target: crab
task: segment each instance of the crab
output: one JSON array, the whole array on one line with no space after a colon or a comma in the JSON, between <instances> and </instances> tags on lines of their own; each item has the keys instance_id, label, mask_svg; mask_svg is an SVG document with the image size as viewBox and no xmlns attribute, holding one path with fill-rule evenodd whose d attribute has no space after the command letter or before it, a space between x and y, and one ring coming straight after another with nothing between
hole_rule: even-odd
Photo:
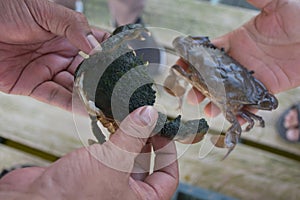
<instances>
[{"instance_id":1,"label":"crab","mask_svg":"<svg viewBox=\"0 0 300 200\"><path fill-rule=\"evenodd\" d=\"M264 127L265 123L262 117L250 112L246 107L256 108L262 110L272 110L277 108L278 102L275 96L271 94L263 84L253 76L254 72L247 69L225 53L224 49L219 49L211 43L208 37L179 36L173 40L173 46L178 55L188 64L188 68L184 70L181 66L175 65L171 67L171 77L176 73L177 80L174 79L172 89L182 77L195 88L212 101L221 111L227 120L231 125L223 138L223 143L219 146L227 147L229 150L225 157L233 150L239 140L242 130L241 126L238 120L238 115L248 122L248 125L244 131L248 131L253 128L255 120L258 121L260 126Z\"/></svg>"},{"instance_id":2,"label":"crab","mask_svg":"<svg viewBox=\"0 0 300 200\"><path fill-rule=\"evenodd\" d=\"M84 60L75 73L75 88L91 120L92 131L99 143L103 143L109 138L105 137L100 127L98 122L112 134L118 130L120 123L127 115L139 107L147 105L154 106L156 98L156 92L153 86L155 84L148 72L149 61L145 60L137 55L130 44L136 40L142 41L151 36L150 32L145 28L137 24L129 24L118 28L114 31L111 37L101 44L103 50L92 55L88 58ZM205 119L198 119L186 121L181 121L181 114L174 118L169 116L165 113L158 112L159 116L155 127L153 133L185 143L189 143L193 142L193 138L202 138L208 130L208 126Z\"/></svg>"}]
</instances>

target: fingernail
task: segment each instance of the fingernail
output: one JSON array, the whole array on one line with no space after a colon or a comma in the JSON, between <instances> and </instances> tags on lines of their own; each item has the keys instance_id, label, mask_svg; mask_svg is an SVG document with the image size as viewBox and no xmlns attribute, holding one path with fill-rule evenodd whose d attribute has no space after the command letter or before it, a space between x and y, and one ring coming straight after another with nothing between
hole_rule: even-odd
<instances>
[{"instance_id":1,"label":"fingernail","mask_svg":"<svg viewBox=\"0 0 300 200\"><path fill-rule=\"evenodd\" d=\"M92 52L98 51L102 51L102 48L100 44L94 36L90 34L90 35L87 36L87 40L88 40L93 49Z\"/></svg>"},{"instance_id":2,"label":"fingernail","mask_svg":"<svg viewBox=\"0 0 300 200\"><path fill-rule=\"evenodd\" d=\"M147 106L140 108L141 109L135 111L133 117L134 121L140 125L143 126L150 126L154 124L155 120L154 121L156 110L151 106Z\"/></svg>"},{"instance_id":3,"label":"fingernail","mask_svg":"<svg viewBox=\"0 0 300 200\"><path fill-rule=\"evenodd\" d=\"M85 59L88 59L89 57L90 56L82 51L78 51L80 52L78 54Z\"/></svg>"}]
</instances>

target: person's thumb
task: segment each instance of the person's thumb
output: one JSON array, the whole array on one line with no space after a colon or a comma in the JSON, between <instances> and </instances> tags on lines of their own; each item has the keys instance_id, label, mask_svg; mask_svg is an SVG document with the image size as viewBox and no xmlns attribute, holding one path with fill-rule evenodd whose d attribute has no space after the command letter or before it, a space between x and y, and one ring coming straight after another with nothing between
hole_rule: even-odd
<instances>
[{"instance_id":1,"label":"person's thumb","mask_svg":"<svg viewBox=\"0 0 300 200\"><path fill-rule=\"evenodd\" d=\"M88 54L93 48L100 47L99 43L93 35L90 27L85 16L82 14L54 3L47 0L25 0L28 8L31 14L36 21L41 27L50 32L57 35L66 37L74 46Z\"/></svg>"},{"instance_id":2,"label":"person's thumb","mask_svg":"<svg viewBox=\"0 0 300 200\"><path fill-rule=\"evenodd\" d=\"M134 111L123 120L119 128L114 135L110 138L110 142L117 146L121 149L125 150L128 152L136 153L140 153L141 149L143 148L151 134L155 126L157 121L158 115L157 111L151 106L146 106L139 108Z\"/></svg>"},{"instance_id":3,"label":"person's thumb","mask_svg":"<svg viewBox=\"0 0 300 200\"><path fill-rule=\"evenodd\" d=\"M111 168L115 169L119 171L131 173L134 166L135 160L137 156L141 154L141 152L152 132L156 124L158 115L157 111L153 107L149 106L145 106L135 110L131 113L122 121L118 130L111 136L109 140L102 145L98 145L98 144L88 147L89 150L94 157L103 164Z\"/></svg>"}]
</instances>

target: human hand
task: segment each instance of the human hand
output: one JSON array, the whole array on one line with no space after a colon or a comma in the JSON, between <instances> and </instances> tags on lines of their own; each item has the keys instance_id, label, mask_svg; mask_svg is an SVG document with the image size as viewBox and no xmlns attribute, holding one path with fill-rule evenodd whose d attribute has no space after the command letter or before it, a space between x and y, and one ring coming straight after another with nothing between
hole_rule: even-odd
<instances>
[{"instance_id":1,"label":"human hand","mask_svg":"<svg viewBox=\"0 0 300 200\"><path fill-rule=\"evenodd\" d=\"M245 67L255 72L254 76L266 86L270 92L275 94L298 86L300 85L300 68L298 67L300 64L300 14L300 1L284 0L250 0L248 1L261 10L259 14L241 27L212 41L216 46L224 48L227 53ZM188 94L189 100L193 103L198 103L205 99L203 95L194 89ZM220 113L219 109L210 102L205 108L205 113L210 116L215 116ZM179 65L184 66L185 65L182 60L179 60Z\"/></svg>"},{"instance_id":2,"label":"human hand","mask_svg":"<svg viewBox=\"0 0 300 200\"><path fill-rule=\"evenodd\" d=\"M72 107L72 93L74 76L73 75L82 58L78 55L79 49L87 54L102 41L108 37L108 33L95 29L91 29L85 17L81 14L46 0L2 0L0 3L0 18L1 22L0 43L0 91L11 94L27 95L44 102L59 106L70 111Z\"/></svg>"},{"instance_id":3,"label":"human hand","mask_svg":"<svg viewBox=\"0 0 300 200\"><path fill-rule=\"evenodd\" d=\"M39 168L35 167L16 170L4 176L0 181L0 199L61 199L87 199L85 200L103 199L170 199L176 189L178 182L178 168L176 158L176 150L173 141L158 136L154 136L148 139L156 123L158 114L151 106L140 108L131 113L121 124L119 128L109 141L101 145L97 144L74 151L60 159L47 168ZM156 155L154 166L153 173L149 175L150 153L151 145L152 145Z\"/></svg>"},{"instance_id":4,"label":"human hand","mask_svg":"<svg viewBox=\"0 0 300 200\"><path fill-rule=\"evenodd\" d=\"M266 87L273 93L277 93L296 87L300 85L300 67L296 67L300 65L300 14L300 2L291 0L249 0L253 5L262 10L257 16L241 27L213 41L219 47L224 47L227 52L244 66L255 72L254 76L265 84Z\"/></svg>"}]
</instances>

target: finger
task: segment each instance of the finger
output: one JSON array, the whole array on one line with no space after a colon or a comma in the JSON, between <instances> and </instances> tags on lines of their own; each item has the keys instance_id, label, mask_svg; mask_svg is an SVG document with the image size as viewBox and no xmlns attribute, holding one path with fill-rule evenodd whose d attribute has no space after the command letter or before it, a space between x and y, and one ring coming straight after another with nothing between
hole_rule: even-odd
<instances>
[{"instance_id":1,"label":"finger","mask_svg":"<svg viewBox=\"0 0 300 200\"><path fill-rule=\"evenodd\" d=\"M153 146L153 148L155 155L154 171L160 170L168 166L173 163L177 160L177 156L176 147L174 141L158 135L156 135L150 139Z\"/></svg>"},{"instance_id":2,"label":"finger","mask_svg":"<svg viewBox=\"0 0 300 200\"><path fill-rule=\"evenodd\" d=\"M86 18L83 14L74 11L61 6L49 1L33 0L27 0L26 4L36 22L42 27L46 30L57 35L66 37L74 46L86 53L90 53L94 48L100 46L99 42L96 39L93 35Z\"/></svg>"},{"instance_id":3,"label":"finger","mask_svg":"<svg viewBox=\"0 0 300 200\"><path fill-rule=\"evenodd\" d=\"M204 111L205 115L209 116L210 117L214 117L218 116L221 112L221 111L216 105L211 102L209 103L205 106Z\"/></svg>"},{"instance_id":4,"label":"finger","mask_svg":"<svg viewBox=\"0 0 300 200\"><path fill-rule=\"evenodd\" d=\"M247 110L249 112L254 114L258 112L258 109L249 107L247 106L245 106L244 105L243 110ZM242 125L248 122L243 118L239 116L237 116L238 121L240 125Z\"/></svg>"},{"instance_id":5,"label":"finger","mask_svg":"<svg viewBox=\"0 0 300 200\"><path fill-rule=\"evenodd\" d=\"M11 90L11 93L15 94L28 95L32 92L32 89L38 86L44 82L50 80L52 80L54 76L61 72L65 70L68 65L72 62L73 58L65 57L58 55L53 54L49 54L44 56L43 56L33 61L24 68L21 72L14 86Z\"/></svg>"},{"instance_id":6,"label":"finger","mask_svg":"<svg viewBox=\"0 0 300 200\"><path fill-rule=\"evenodd\" d=\"M178 65L184 69L185 70L187 70L188 66L188 64L181 58L176 61L176 65Z\"/></svg>"},{"instance_id":7,"label":"finger","mask_svg":"<svg viewBox=\"0 0 300 200\"><path fill-rule=\"evenodd\" d=\"M142 181L148 176L150 171L151 153L152 147L151 143L147 143L143 148L141 151L141 155L140 153L135 159L134 165L131 176L133 179Z\"/></svg>"},{"instance_id":8,"label":"finger","mask_svg":"<svg viewBox=\"0 0 300 200\"><path fill-rule=\"evenodd\" d=\"M121 123L119 128L110 138L110 139L98 148L93 150L93 155L100 161L107 166L116 170L126 172L130 175L131 173L135 173L134 168L135 159L141 154L141 152L150 136L158 118L158 114L156 110L151 106L144 106L134 111L124 119ZM148 171L147 167L141 166L137 169L139 174ZM142 159L148 159L147 152L141 155L146 156ZM142 160L141 156L138 161Z\"/></svg>"},{"instance_id":9,"label":"finger","mask_svg":"<svg viewBox=\"0 0 300 200\"><path fill-rule=\"evenodd\" d=\"M10 172L0 179L0 190L5 191L5 190L10 191L18 190L22 190L25 188L26 188L38 178L45 170L45 168L39 167L25 167L27 168L22 168L14 170L15 171Z\"/></svg>"},{"instance_id":10,"label":"finger","mask_svg":"<svg viewBox=\"0 0 300 200\"><path fill-rule=\"evenodd\" d=\"M189 103L193 105L199 104L200 102L204 100L205 96L195 88L194 88L188 92L188 96L187 97L188 103ZM185 70L187 70L188 66L188 64L181 58L176 61L176 65L178 65L184 69Z\"/></svg>"},{"instance_id":11,"label":"finger","mask_svg":"<svg viewBox=\"0 0 300 200\"><path fill-rule=\"evenodd\" d=\"M63 71L59 73L54 76L53 81L65 88L67 90L71 92L73 91L74 77L72 74L66 71Z\"/></svg>"},{"instance_id":12,"label":"finger","mask_svg":"<svg viewBox=\"0 0 300 200\"><path fill-rule=\"evenodd\" d=\"M100 43L106 40L110 35L109 33L99 29L100 28L92 28L92 32L93 34ZM80 64L84 59L81 55L77 55L74 59L69 68L68 69L69 72L73 74L74 74L76 70Z\"/></svg>"},{"instance_id":13,"label":"finger","mask_svg":"<svg viewBox=\"0 0 300 200\"><path fill-rule=\"evenodd\" d=\"M203 101L205 98L205 96L195 88L194 87L188 92L187 97L188 104L189 103L192 105L196 105Z\"/></svg>"},{"instance_id":14,"label":"finger","mask_svg":"<svg viewBox=\"0 0 300 200\"><path fill-rule=\"evenodd\" d=\"M108 32L104 31L101 29L97 27L94 27L93 25L92 29L92 33L100 43L101 43L110 37L110 34Z\"/></svg>"},{"instance_id":15,"label":"finger","mask_svg":"<svg viewBox=\"0 0 300 200\"><path fill-rule=\"evenodd\" d=\"M82 56L78 54L76 57L75 55L75 57L70 65L67 70L73 75L75 75L75 72L78 67L79 67L80 63L82 63L84 59Z\"/></svg>"},{"instance_id":16,"label":"finger","mask_svg":"<svg viewBox=\"0 0 300 200\"><path fill-rule=\"evenodd\" d=\"M239 116L237 116L237 119L240 125L242 125L246 123L247 121L243 118Z\"/></svg>"},{"instance_id":17,"label":"finger","mask_svg":"<svg viewBox=\"0 0 300 200\"><path fill-rule=\"evenodd\" d=\"M142 149L145 145L153 130L157 120L158 114L156 110L151 106L144 106L134 111L122 121L119 128L116 132L110 139L111 142L120 148L130 152L140 153Z\"/></svg>"},{"instance_id":18,"label":"finger","mask_svg":"<svg viewBox=\"0 0 300 200\"><path fill-rule=\"evenodd\" d=\"M60 107L68 111L72 111L72 93L68 90L62 86L52 81L46 81L41 84L35 88L29 96L30 96L36 99L45 103Z\"/></svg>"},{"instance_id":19,"label":"finger","mask_svg":"<svg viewBox=\"0 0 300 200\"><path fill-rule=\"evenodd\" d=\"M225 52L229 52L230 48L230 42L229 37L230 39L229 35L231 33L226 34L217 38L216 38L212 40L212 43L220 49L223 48Z\"/></svg>"},{"instance_id":20,"label":"finger","mask_svg":"<svg viewBox=\"0 0 300 200\"><path fill-rule=\"evenodd\" d=\"M178 168L176 148L174 142L162 137L158 136L154 136L151 140L152 142L156 157L155 158L154 168L154 172L144 180L149 185L153 192L152 194L150 189L146 192L153 195L152 199L170 199L177 187L179 179L179 175Z\"/></svg>"}]
</instances>

